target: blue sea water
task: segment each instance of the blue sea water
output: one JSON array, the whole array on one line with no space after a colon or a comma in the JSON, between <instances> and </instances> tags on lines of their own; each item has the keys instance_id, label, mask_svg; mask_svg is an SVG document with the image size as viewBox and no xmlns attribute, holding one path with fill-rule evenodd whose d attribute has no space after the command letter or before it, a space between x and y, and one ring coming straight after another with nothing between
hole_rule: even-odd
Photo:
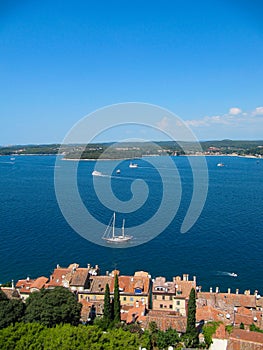
<instances>
[{"instance_id":1,"label":"blue sea water","mask_svg":"<svg viewBox=\"0 0 263 350\"><path fill-rule=\"evenodd\" d=\"M180 228L191 198L193 177L187 157L175 157L174 161L178 169L182 183L182 198L179 210L175 218L162 234L147 243L132 248L122 249L113 249L97 245L86 240L79 235L68 225L57 204L54 187L54 172L56 156L19 156L13 161L3 155L0 159L0 190L1 196L0 219L0 283L26 277L49 276L57 263L64 267L75 261L84 267L87 263L99 265L103 273L118 267L122 274L132 274L137 270L146 270L154 277L162 275L168 278L185 273L197 276L197 283L206 290L210 287L219 286L221 291L226 291L228 287L234 288L258 290L263 294L262 278L263 272L263 255L262 216L263 210L263 160L233 157L207 157L209 176L208 196L203 211L195 225L185 234L180 234ZM149 184L149 196L143 209L127 216L126 226L138 225L154 214L160 204L162 192L162 184L157 172L147 163L147 159L137 160L138 169L129 169L127 160L121 163L121 173L119 177L113 177L112 182L113 191L120 200L127 200L131 198L131 182L138 177L144 179ZM79 190L84 203L92 205L89 209L93 215L107 223L112 213L99 202L92 186L92 171L96 162L84 161L79 165L78 178ZM216 167L219 162L225 163L224 167ZM238 277L230 277L231 272L237 273ZM105 173L109 162L104 162ZM117 223L120 227L122 215Z\"/></svg>"}]
</instances>

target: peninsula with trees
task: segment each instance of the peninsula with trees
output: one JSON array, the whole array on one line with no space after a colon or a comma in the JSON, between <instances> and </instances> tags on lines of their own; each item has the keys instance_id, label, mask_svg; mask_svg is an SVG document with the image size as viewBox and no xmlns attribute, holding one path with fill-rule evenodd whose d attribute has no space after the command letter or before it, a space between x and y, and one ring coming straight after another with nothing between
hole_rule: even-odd
<instances>
[{"instance_id":1,"label":"peninsula with trees","mask_svg":"<svg viewBox=\"0 0 263 350\"><path fill-rule=\"evenodd\" d=\"M227 155L238 156L255 157L259 158L263 157L263 141L229 140L216 140L212 141L201 141L200 143L190 142L161 141L151 142L129 142L95 143L86 145L80 144L76 144L62 145L58 144L26 145L0 146L0 155L12 156L25 155L54 155L61 154L66 159L81 159L85 160L108 159L121 159L140 158L145 156L198 155Z\"/></svg>"}]
</instances>

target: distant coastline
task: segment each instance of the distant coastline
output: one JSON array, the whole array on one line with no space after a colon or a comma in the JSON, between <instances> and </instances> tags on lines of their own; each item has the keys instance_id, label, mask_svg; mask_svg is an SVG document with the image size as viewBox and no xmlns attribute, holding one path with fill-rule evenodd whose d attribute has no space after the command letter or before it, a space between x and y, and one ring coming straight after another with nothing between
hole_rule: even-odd
<instances>
[{"instance_id":1,"label":"distant coastline","mask_svg":"<svg viewBox=\"0 0 263 350\"><path fill-rule=\"evenodd\" d=\"M190 142L182 141L178 142L172 141L144 142L127 142L86 144L73 144L63 145L59 144L37 145L21 145L0 147L0 155L14 157L24 155L32 156L37 155L41 156L48 155L58 155L62 156L64 160L87 160L91 161L104 160L117 160L140 159L146 157L169 156L233 156L251 158L263 158L263 140L255 141L244 141L223 140L221 141L210 141Z\"/></svg>"}]
</instances>

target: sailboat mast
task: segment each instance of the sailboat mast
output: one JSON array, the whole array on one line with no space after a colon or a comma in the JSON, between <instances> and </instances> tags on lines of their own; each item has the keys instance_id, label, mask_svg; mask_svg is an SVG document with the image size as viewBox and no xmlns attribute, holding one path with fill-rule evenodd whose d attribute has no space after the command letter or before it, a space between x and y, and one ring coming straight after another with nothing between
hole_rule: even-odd
<instances>
[{"instance_id":1,"label":"sailboat mast","mask_svg":"<svg viewBox=\"0 0 263 350\"><path fill-rule=\"evenodd\" d=\"M123 219L122 231L122 235L124 238L124 231L125 219Z\"/></svg>"},{"instance_id":2,"label":"sailboat mast","mask_svg":"<svg viewBox=\"0 0 263 350\"><path fill-rule=\"evenodd\" d=\"M113 217L112 232L112 236L115 237L115 213L114 211Z\"/></svg>"}]
</instances>

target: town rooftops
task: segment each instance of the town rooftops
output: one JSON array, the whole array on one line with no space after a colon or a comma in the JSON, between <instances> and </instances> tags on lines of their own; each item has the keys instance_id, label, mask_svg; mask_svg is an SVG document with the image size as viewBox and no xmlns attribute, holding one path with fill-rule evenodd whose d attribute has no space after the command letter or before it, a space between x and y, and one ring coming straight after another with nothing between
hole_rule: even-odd
<instances>
[{"instance_id":1,"label":"town rooftops","mask_svg":"<svg viewBox=\"0 0 263 350\"><path fill-rule=\"evenodd\" d=\"M120 275L118 276L119 288L120 293L129 294L141 294L141 295L149 293L150 285L150 277L147 273L136 275L136 272L134 276L124 276ZM91 284L88 293L100 293L104 294L106 285L108 283L110 289L110 293L114 293L114 277L116 273L116 269L114 272L109 275L103 276L92 276L90 280Z\"/></svg>"},{"instance_id":2,"label":"town rooftops","mask_svg":"<svg viewBox=\"0 0 263 350\"><path fill-rule=\"evenodd\" d=\"M53 288L57 286L61 286L66 287L73 286L77 287L82 286L84 287L86 282L89 277L89 275L95 275L99 274L99 268L96 264L95 268L90 266L90 264L88 264L86 268L81 268L80 269L79 264L74 263L69 265L69 266L65 268L58 265L57 266L54 270L51 276L49 281L46 285L47 288Z\"/></svg>"},{"instance_id":3,"label":"town rooftops","mask_svg":"<svg viewBox=\"0 0 263 350\"><path fill-rule=\"evenodd\" d=\"M254 295L237 294L231 293L216 293L204 292L200 292L196 294L199 301L200 302L205 302L206 300L207 305L212 305L210 306L222 308L227 306L232 307L238 307L242 306L250 308L256 308L256 296Z\"/></svg>"}]
</instances>

